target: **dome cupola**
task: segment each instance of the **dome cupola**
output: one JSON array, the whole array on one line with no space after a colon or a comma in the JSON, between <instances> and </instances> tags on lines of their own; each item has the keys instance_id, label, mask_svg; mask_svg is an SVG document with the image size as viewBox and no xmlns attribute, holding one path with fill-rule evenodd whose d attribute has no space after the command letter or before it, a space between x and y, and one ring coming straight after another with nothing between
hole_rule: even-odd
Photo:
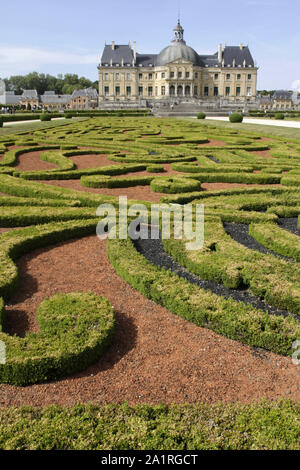
<instances>
[{"instance_id":1,"label":"dome cupola","mask_svg":"<svg viewBox=\"0 0 300 470\"><path fill-rule=\"evenodd\" d=\"M184 30L181 25L178 19L178 23L174 30L174 37L170 45L163 49L157 57L157 62L155 63L159 66L163 66L168 64L176 60L181 59L185 59L191 62L195 65L197 65L200 63L200 59L196 51L190 47L186 45L184 38Z\"/></svg>"}]
</instances>

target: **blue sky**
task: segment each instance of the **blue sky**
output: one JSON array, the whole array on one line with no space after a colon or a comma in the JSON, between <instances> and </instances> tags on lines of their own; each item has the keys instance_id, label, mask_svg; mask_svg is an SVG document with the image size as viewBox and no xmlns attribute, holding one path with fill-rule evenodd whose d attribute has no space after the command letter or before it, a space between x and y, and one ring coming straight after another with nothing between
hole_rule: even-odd
<instances>
[{"instance_id":1,"label":"blue sky","mask_svg":"<svg viewBox=\"0 0 300 470\"><path fill-rule=\"evenodd\" d=\"M179 0L154 0L150 2L141 0L131 0L127 2L123 0L25 0L12 0L0 6L1 35L0 40L0 77L37 71L56 75L60 73L75 73L93 80L97 80L97 66L105 41L109 42L124 43L136 40L138 53L157 53L168 44L172 37L172 30L177 21ZM278 88L291 89L293 82L300 80L300 0L235 0L217 1L181 0L181 17L187 43L199 53L216 53L218 43L233 45L249 43L250 49L260 68L258 85L259 89L269 89Z\"/></svg>"}]
</instances>

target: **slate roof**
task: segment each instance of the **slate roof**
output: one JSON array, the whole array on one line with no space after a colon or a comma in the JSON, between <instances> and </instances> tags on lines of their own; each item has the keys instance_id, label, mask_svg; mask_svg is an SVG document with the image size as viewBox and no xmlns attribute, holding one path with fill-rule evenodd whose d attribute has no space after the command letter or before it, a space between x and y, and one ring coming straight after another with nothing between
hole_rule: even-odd
<instances>
[{"instance_id":1,"label":"slate roof","mask_svg":"<svg viewBox=\"0 0 300 470\"><path fill-rule=\"evenodd\" d=\"M79 90L74 90L74 91L71 97L72 97L72 99L79 97L88 97L92 99L98 99L98 95L97 90L91 87L88 87L90 88Z\"/></svg>"},{"instance_id":2,"label":"slate roof","mask_svg":"<svg viewBox=\"0 0 300 470\"><path fill-rule=\"evenodd\" d=\"M154 66L156 65L157 61L157 54L141 54L137 53L136 58L136 65L138 66L142 65L143 66L150 66L151 64Z\"/></svg>"},{"instance_id":3,"label":"slate roof","mask_svg":"<svg viewBox=\"0 0 300 470\"><path fill-rule=\"evenodd\" d=\"M235 60L236 66L243 66L244 60L246 61L246 66L250 66L254 67L254 62L248 46L242 46L242 50L239 46L225 46L223 53L224 66L228 66L228 65L232 66L234 58Z\"/></svg>"},{"instance_id":4,"label":"slate roof","mask_svg":"<svg viewBox=\"0 0 300 470\"><path fill-rule=\"evenodd\" d=\"M133 65L132 64L134 56L133 55L133 51L129 45L115 45L115 49L113 51L112 46L113 45L105 45L101 60L103 66L107 64L110 65L112 59L112 64L114 65L118 64L121 65L123 58L125 66L127 64Z\"/></svg>"},{"instance_id":5,"label":"slate roof","mask_svg":"<svg viewBox=\"0 0 300 470\"><path fill-rule=\"evenodd\" d=\"M21 96L21 99L38 99L38 95L37 90L23 90L23 92Z\"/></svg>"},{"instance_id":6,"label":"slate roof","mask_svg":"<svg viewBox=\"0 0 300 470\"><path fill-rule=\"evenodd\" d=\"M47 91L49 92L45 92L44 95L41 95L41 102L44 104L66 104L70 101L71 97L71 95L56 95L55 92Z\"/></svg>"},{"instance_id":7,"label":"slate roof","mask_svg":"<svg viewBox=\"0 0 300 470\"><path fill-rule=\"evenodd\" d=\"M282 90L276 90L273 96L273 99L286 100L291 100L293 95L293 93L292 91Z\"/></svg>"},{"instance_id":8,"label":"slate roof","mask_svg":"<svg viewBox=\"0 0 300 470\"><path fill-rule=\"evenodd\" d=\"M112 66L121 65L123 60L125 65L132 65L134 55L133 51L129 45L115 45L115 49L113 50L111 45L105 45L101 60L102 67L106 65L110 66L112 62ZM245 62L247 67L254 67L254 61L248 46L225 46L223 52L223 58L225 67L234 65L233 64L234 59L236 67L243 67ZM160 54L136 54L136 66L148 66L152 65L154 66L159 65L159 58L162 52L171 48L170 47L163 49ZM197 64L203 67L219 67L222 65L218 60L218 53L211 55L198 55Z\"/></svg>"}]
</instances>

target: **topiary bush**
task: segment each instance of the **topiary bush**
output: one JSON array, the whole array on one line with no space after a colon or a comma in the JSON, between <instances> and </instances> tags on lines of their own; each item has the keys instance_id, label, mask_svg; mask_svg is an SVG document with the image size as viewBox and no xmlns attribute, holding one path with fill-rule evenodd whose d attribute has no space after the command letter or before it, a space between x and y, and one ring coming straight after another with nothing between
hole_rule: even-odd
<instances>
[{"instance_id":1,"label":"topiary bush","mask_svg":"<svg viewBox=\"0 0 300 470\"><path fill-rule=\"evenodd\" d=\"M152 191L162 193L166 193L173 194L187 192L199 191L201 188L201 182L191 178L187 178L179 176L173 177L162 177L156 178L151 182L150 186Z\"/></svg>"},{"instance_id":2,"label":"topiary bush","mask_svg":"<svg viewBox=\"0 0 300 470\"><path fill-rule=\"evenodd\" d=\"M51 121L51 119L52 119L50 114L46 113L44 113L40 115L40 121Z\"/></svg>"},{"instance_id":3,"label":"topiary bush","mask_svg":"<svg viewBox=\"0 0 300 470\"><path fill-rule=\"evenodd\" d=\"M242 123L243 121L243 115L239 113L232 113L229 118L230 122L233 123Z\"/></svg>"},{"instance_id":4,"label":"topiary bush","mask_svg":"<svg viewBox=\"0 0 300 470\"><path fill-rule=\"evenodd\" d=\"M206 118L206 114L203 112L201 112L197 114L197 119L205 119Z\"/></svg>"},{"instance_id":5,"label":"topiary bush","mask_svg":"<svg viewBox=\"0 0 300 470\"><path fill-rule=\"evenodd\" d=\"M285 118L285 117L284 113L276 113L274 117L276 120L284 120Z\"/></svg>"},{"instance_id":6,"label":"topiary bush","mask_svg":"<svg viewBox=\"0 0 300 470\"><path fill-rule=\"evenodd\" d=\"M3 121L1 117L0 118L0 128L4 127L3 126Z\"/></svg>"},{"instance_id":7,"label":"topiary bush","mask_svg":"<svg viewBox=\"0 0 300 470\"><path fill-rule=\"evenodd\" d=\"M151 164L153 165L148 165L146 169L148 173L161 173L165 172L165 170L163 166L159 164Z\"/></svg>"}]
</instances>

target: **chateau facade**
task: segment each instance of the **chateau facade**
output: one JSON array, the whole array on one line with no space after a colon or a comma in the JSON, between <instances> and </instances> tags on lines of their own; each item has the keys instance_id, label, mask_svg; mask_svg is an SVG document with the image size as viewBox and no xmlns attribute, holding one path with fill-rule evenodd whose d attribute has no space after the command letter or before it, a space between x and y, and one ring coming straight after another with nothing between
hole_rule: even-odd
<instances>
[{"instance_id":1,"label":"chateau facade","mask_svg":"<svg viewBox=\"0 0 300 470\"><path fill-rule=\"evenodd\" d=\"M200 55L193 49L185 44L184 31L179 21L174 30L174 37L170 45L165 48L158 54L138 54L136 48L136 43L125 45L118 45L113 42L109 45L105 45L99 66L99 105L111 102L129 101L136 102L143 100L152 101L166 100L205 101L219 101L223 99L229 102L241 103L252 102L256 101L258 67L253 59L248 46L225 46L219 45L218 50L214 55Z\"/></svg>"}]
</instances>

